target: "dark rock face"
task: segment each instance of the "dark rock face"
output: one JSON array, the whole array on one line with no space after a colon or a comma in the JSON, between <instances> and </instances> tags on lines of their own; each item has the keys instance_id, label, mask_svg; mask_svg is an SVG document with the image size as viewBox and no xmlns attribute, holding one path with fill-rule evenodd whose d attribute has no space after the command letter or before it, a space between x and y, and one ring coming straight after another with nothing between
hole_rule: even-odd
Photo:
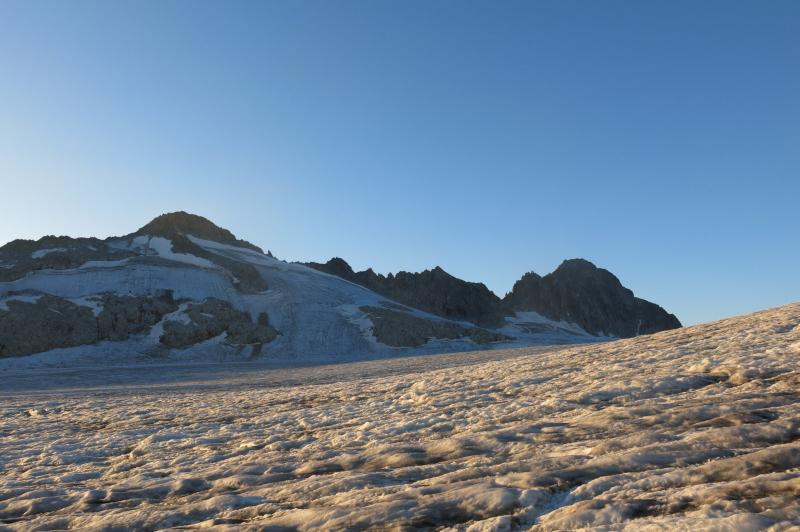
<instances>
[{"instance_id":1,"label":"dark rock face","mask_svg":"<svg viewBox=\"0 0 800 532\"><path fill-rule=\"evenodd\" d=\"M46 236L38 240L15 240L1 247L0 254L0 282L11 281L21 278L31 272L44 269L50 269L59 270L76 268L90 260L117 260L135 255L130 252L110 248L105 241L94 238L73 238L65 236Z\"/></svg>"},{"instance_id":2,"label":"dark rock face","mask_svg":"<svg viewBox=\"0 0 800 532\"><path fill-rule=\"evenodd\" d=\"M241 292L247 294L254 294L266 291L268 288L268 284L261 275L256 267L219 256L215 256L208 259L231 272L235 278L234 286Z\"/></svg>"},{"instance_id":3,"label":"dark rock face","mask_svg":"<svg viewBox=\"0 0 800 532\"><path fill-rule=\"evenodd\" d=\"M46 294L42 295L34 302L17 301L13 300L7 302L8 311L0 311L0 357L25 355L59 348L93 344L103 340L124 340L135 334L146 332L166 314L179 308L169 292L157 297L138 297L107 295L98 296L98 303L104 307L97 317L89 307L80 305L65 299Z\"/></svg>"},{"instance_id":4,"label":"dark rock face","mask_svg":"<svg viewBox=\"0 0 800 532\"><path fill-rule=\"evenodd\" d=\"M373 323L373 333L379 342L395 347L420 347L432 339L450 339L469 338L477 344L485 344L510 339L501 334L481 328L464 327L454 323L428 320L413 315L407 312L372 306L363 306L359 308L368 315Z\"/></svg>"},{"instance_id":5,"label":"dark rock face","mask_svg":"<svg viewBox=\"0 0 800 532\"><path fill-rule=\"evenodd\" d=\"M575 323L591 334L603 334L621 337L631 337L681 327L680 323L676 317L657 305L634 296L632 291L624 287L614 275L583 259L566 260L553 272L543 277L531 272L523 276L504 299L504 304L509 311L535 311L551 319Z\"/></svg>"},{"instance_id":6,"label":"dark rock face","mask_svg":"<svg viewBox=\"0 0 800 532\"><path fill-rule=\"evenodd\" d=\"M501 307L501 300L483 284L464 281L449 274L439 267L418 273L401 272L386 276L377 274L371 269L356 273L342 258L334 258L324 264L307 262L306 266L346 279L406 305L450 319L475 323L484 326L498 326L502 324Z\"/></svg>"},{"instance_id":7,"label":"dark rock face","mask_svg":"<svg viewBox=\"0 0 800 532\"><path fill-rule=\"evenodd\" d=\"M134 335L147 333L168 314L178 310L180 302L174 300L171 292L166 292L155 297L104 295L93 298L103 308L96 317L91 308L49 294L24 294L39 297L35 301L11 300L5 302L9 310L0 310L0 357L21 356L53 349L93 344L103 340L118 341L125 340ZM236 310L227 302L209 298L204 302L191 304L187 310L189 322L165 321L161 343L169 347L186 347L227 332L226 343L233 345L263 345L273 340L279 334L269 323L267 313L262 313L254 323L247 312Z\"/></svg>"},{"instance_id":8,"label":"dark rock face","mask_svg":"<svg viewBox=\"0 0 800 532\"><path fill-rule=\"evenodd\" d=\"M163 316L178 309L178 303L174 300L171 292L167 292L157 297L129 296L119 296L108 294L102 296L102 310L97 317L98 340L124 340L135 334L141 334L149 331L151 327L161 321Z\"/></svg>"},{"instance_id":9,"label":"dark rock face","mask_svg":"<svg viewBox=\"0 0 800 532\"><path fill-rule=\"evenodd\" d=\"M69 301L48 295L44 295L35 302L7 301L8 311L0 311L0 357L19 356L40 352L60 347L70 347L97 342L97 330L95 318L91 309L77 305Z\"/></svg>"},{"instance_id":10,"label":"dark rock face","mask_svg":"<svg viewBox=\"0 0 800 532\"><path fill-rule=\"evenodd\" d=\"M505 317L517 311L535 311L553 320L575 323L591 334L628 337L681 327L677 318L659 306L634 296L613 274L583 259L565 260L554 272L542 277L533 272L525 274L514 286L513 290L501 300L482 284L463 281L448 274L440 268L417 273L400 272L386 276L377 274L370 269L356 273L342 258L334 258L324 264L306 263L311 267L356 283L403 304L451 319L467 321L488 327L502 326Z\"/></svg>"},{"instance_id":11,"label":"dark rock face","mask_svg":"<svg viewBox=\"0 0 800 532\"><path fill-rule=\"evenodd\" d=\"M177 321L166 321L164 325L164 332L160 339L161 343L169 347L186 347L218 336L223 333L227 333L226 343L233 345L267 344L278 336L278 331L271 327L266 313L261 313L255 323L248 313L235 309L226 301L211 298L199 303L192 303L186 311L190 322L184 323Z\"/></svg>"},{"instance_id":12,"label":"dark rock face","mask_svg":"<svg viewBox=\"0 0 800 532\"><path fill-rule=\"evenodd\" d=\"M305 263L305 265L313 268L342 278L360 284L359 280L367 282L369 278L376 274L370 269L362 272L356 273L344 259L338 257L334 257L324 264L313 262ZM368 275L371 271L372 275Z\"/></svg>"}]
</instances>

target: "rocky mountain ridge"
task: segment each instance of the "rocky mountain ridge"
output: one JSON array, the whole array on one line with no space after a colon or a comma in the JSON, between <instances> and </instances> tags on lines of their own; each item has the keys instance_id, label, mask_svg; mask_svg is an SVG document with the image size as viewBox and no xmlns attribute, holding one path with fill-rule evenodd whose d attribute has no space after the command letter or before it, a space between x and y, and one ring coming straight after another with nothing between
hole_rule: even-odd
<instances>
[{"instance_id":1,"label":"rocky mountain ridge","mask_svg":"<svg viewBox=\"0 0 800 532\"><path fill-rule=\"evenodd\" d=\"M624 287L614 275L584 259L565 260L556 270L542 277L533 272L526 273L502 300L482 284L464 281L449 274L439 267L418 273L402 272L385 275L377 274L371 269L355 273L345 260L337 257L325 263L305 263L310 267L347 279L400 302L447 318L468 321L484 326L498 327L510 316L518 312L536 312L552 320L576 324L590 334L598 336L630 337L681 327L679 320L658 305L634 296L632 291Z\"/></svg>"},{"instance_id":2,"label":"rocky mountain ridge","mask_svg":"<svg viewBox=\"0 0 800 532\"><path fill-rule=\"evenodd\" d=\"M329 361L366 357L544 344L598 341L598 335L630 336L680 326L675 318L657 306L634 297L613 275L586 262L568 261L549 276L525 275L502 300L482 284L463 281L438 268L418 273L403 272L385 277L370 270L355 273L341 258L322 264L303 265L283 262L200 216L179 212L159 216L132 234L104 239L48 236L36 241L16 240L0 247L0 358L34 355L44 361L82 359L127 361L180 358L221 360L260 357Z\"/></svg>"},{"instance_id":3,"label":"rocky mountain ridge","mask_svg":"<svg viewBox=\"0 0 800 532\"><path fill-rule=\"evenodd\" d=\"M359 272L354 272L347 262L340 258L336 257L323 264L311 262L305 265L356 283L411 307L418 308L446 318L463 321L467 321L486 326L499 326L503 323L500 314L500 299L483 284L464 281L449 274L439 267L417 273L401 271L396 274L380 275L369 269Z\"/></svg>"}]
</instances>

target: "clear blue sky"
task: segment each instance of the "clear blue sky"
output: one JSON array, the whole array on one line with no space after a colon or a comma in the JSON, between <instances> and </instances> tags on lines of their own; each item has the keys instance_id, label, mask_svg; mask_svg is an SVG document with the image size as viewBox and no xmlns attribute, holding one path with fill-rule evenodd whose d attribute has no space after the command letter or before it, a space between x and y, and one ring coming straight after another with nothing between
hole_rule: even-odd
<instances>
[{"instance_id":1,"label":"clear blue sky","mask_svg":"<svg viewBox=\"0 0 800 532\"><path fill-rule=\"evenodd\" d=\"M183 209L198 213L289 260L324 260L338 254L358 269L371 266L378 271L419 270L438 265L464 279L483 282L502 296L525 271L550 272L563 258L584 257L614 272L639 295L660 303L689 325L800 299L800 1L636 1L464 2L460 1L108 2L5 1L0 4L0 182L2 193L0 241L54 234L106 236L131 232L159 213Z\"/></svg>"}]
</instances>

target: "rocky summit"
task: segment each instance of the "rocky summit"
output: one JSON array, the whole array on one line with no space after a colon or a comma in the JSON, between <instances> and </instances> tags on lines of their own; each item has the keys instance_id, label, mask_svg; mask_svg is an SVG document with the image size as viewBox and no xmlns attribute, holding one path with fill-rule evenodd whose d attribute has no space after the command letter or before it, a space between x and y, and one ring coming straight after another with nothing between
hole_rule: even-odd
<instances>
[{"instance_id":1,"label":"rocky summit","mask_svg":"<svg viewBox=\"0 0 800 532\"><path fill-rule=\"evenodd\" d=\"M505 308L514 311L535 311L553 319L575 323L591 334L630 337L678 328L682 325L677 318L654 303L635 297L632 291L622 285L616 276L584 259L565 260L554 272L541 277L533 272L525 274L514 286L511 292L504 298Z\"/></svg>"}]
</instances>

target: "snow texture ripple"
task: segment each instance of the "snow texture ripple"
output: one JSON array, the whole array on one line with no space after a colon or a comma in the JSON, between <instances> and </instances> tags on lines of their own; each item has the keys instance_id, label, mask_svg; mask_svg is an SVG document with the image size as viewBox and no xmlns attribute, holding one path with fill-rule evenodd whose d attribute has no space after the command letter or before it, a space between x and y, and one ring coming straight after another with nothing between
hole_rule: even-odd
<instances>
[{"instance_id":1,"label":"snow texture ripple","mask_svg":"<svg viewBox=\"0 0 800 532\"><path fill-rule=\"evenodd\" d=\"M43 370L6 370L0 382L0 528L12 530L78 529L83 530L197 528L275 530L423 528L463 530L787 530L800 528L800 303L752 315L623 341L567 347L506 350L440 355L302 368L180 375L180 368L113 370L119 379L106 382L100 374L75 375L68 384Z\"/></svg>"}]
</instances>

